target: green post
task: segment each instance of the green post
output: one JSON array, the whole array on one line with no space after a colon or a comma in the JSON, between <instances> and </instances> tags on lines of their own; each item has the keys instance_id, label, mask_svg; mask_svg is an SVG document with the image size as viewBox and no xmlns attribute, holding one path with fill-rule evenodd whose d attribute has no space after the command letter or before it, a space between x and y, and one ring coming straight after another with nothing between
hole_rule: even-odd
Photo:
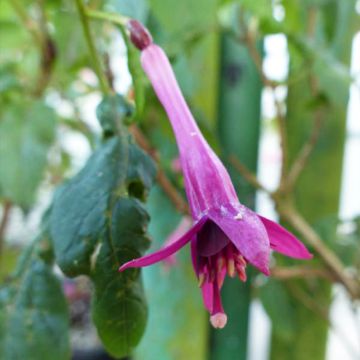
<instances>
[{"instance_id":1,"label":"green post","mask_svg":"<svg viewBox=\"0 0 360 360\"><path fill-rule=\"evenodd\" d=\"M324 218L338 213L344 146L347 104L349 87L346 83L342 84L334 73L336 68L328 67L321 60L321 56L331 56L338 61L349 64L354 30L351 25L355 15L355 4L353 0L347 1L333 1L315 9L316 27L315 39L318 49L325 45L330 54L325 54L324 50L318 52L319 61L311 75L312 79L304 78L290 85L288 89L287 109L287 119L290 161L294 159L301 146L309 136L317 112L321 112L323 125L317 145L306 167L297 184L294 196L299 210L309 223L314 225ZM293 337L286 338L279 336L274 323L273 328L271 348L271 359L278 360L321 360L325 359L328 328L328 324L325 319L331 302L331 285L324 280L304 281L297 280L288 282L287 290L291 296L291 304L293 311L295 328ZM315 84L328 100L317 105L316 109L309 104L317 104L311 87ZM297 63L301 59L298 54L290 50L290 75L296 75L295 70ZM305 27L309 17L303 16ZM313 300L315 305L309 307ZM309 301L304 301L304 296Z\"/></svg>"},{"instance_id":2,"label":"green post","mask_svg":"<svg viewBox=\"0 0 360 360\"><path fill-rule=\"evenodd\" d=\"M253 189L231 166L228 160L231 155L236 156L252 170L256 172L257 162L260 118L260 107L262 85L255 67L245 47L229 35L223 35L221 39L221 50L219 94L218 130L221 146L223 150L223 159L232 176L240 201L250 207L254 208L255 193ZM211 329L210 360L231 359L239 360L246 359L247 353L249 309L251 298L251 275L248 270L249 281L242 283L237 279L226 279L222 292L223 305L228 317L228 324L222 331Z\"/></svg>"}]
</instances>

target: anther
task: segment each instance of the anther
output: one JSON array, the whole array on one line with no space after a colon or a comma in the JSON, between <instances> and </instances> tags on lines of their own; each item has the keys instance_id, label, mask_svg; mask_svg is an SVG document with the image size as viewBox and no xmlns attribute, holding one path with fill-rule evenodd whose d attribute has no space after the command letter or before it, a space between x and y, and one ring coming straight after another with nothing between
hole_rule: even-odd
<instances>
[{"instance_id":1,"label":"anther","mask_svg":"<svg viewBox=\"0 0 360 360\"><path fill-rule=\"evenodd\" d=\"M201 273L200 275L199 273L198 286L201 287L204 285L204 284L206 280L206 275L205 273Z\"/></svg>"},{"instance_id":2,"label":"anther","mask_svg":"<svg viewBox=\"0 0 360 360\"><path fill-rule=\"evenodd\" d=\"M229 258L231 259L228 259L227 264L227 270L228 274L230 277L234 277L235 275L235 263L233 258Z\"/></svg>"}]
</instances>

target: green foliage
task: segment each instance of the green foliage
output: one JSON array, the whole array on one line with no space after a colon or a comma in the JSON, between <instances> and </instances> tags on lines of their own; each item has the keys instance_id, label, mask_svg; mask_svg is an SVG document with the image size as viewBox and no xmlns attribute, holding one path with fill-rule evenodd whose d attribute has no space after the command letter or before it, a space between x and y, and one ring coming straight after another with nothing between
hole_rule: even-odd
<instances>
[{"instance_id":1,"label":"green foliage","mask_svg":"<svg viewBox=\"0 0 360 360\"><path fill-rule=\"evenodd\" d=\"M1 112L0 133L0 192L1 196L25 208L29 208L33 204L37 189L42 179L47 162L49 148L54 141L56 116L53 110L40 101L34 102L25 100L7 107Z\"/></svg>"},{"instance_id":2,"label":"green foliage","mask_svg":"<svg viewBox=\"0 0 360 360\"><path fill-rule=\"evenodd\" d=\"M130 354L139 341L144 331L147 317L147 308L143 293L139 270L128 270L122 274L118 272L119 266L127 261L140 256L147 248L149 244L146 229L149 218L142 204L138 199L143 200L151 185L155 172L153 163L128 137L122 123L125 113L120 111L116 103L120 98L105 98L98 108L97 114L107 136L103 143L93 154L81 172L62 186L55 196L50 219L50 230L57 262L65 274L72 277L83 274L91 277L95 290L92 306L93 319L106 349L114 356L121 357Z\"/></svg>"},{"instance_id":3,"label":"green foliage","mask_svg":"<svg viewBox=\"0 0 360 360\"><path fill-rule=\"evenodd\" d=\"M182 176L171 169L177 153L171 128L141 69L139 51L132 45L122 27L134 92L129 95L135 106L117 94L107 95L96 110L103 132L103 138L82 170L75 176L58 187L50 213L50 236L45 232L20 259L21 266L0 291L0 359L66 359L70 357L67 308L60 284L52 269L55 261L67 276L87 275L93 281L92 316L104 346L115 358L132 354L144 333L143 341L134 355L140 359L207 358L245 358L248 308L253 284L251 273L246 285L234 280L225 282L222 293L224 305L229 316L227 327L221 331L208 332L208 324L186 248L177 257L177 267L170 270L160 264L144 270L144 290L139 270L131 269L119 274L118 267L126 261L142 255L150 244L146 229L151 215L150 233L154 239L153 249L159 248L179 220L179 215L159 187L151 193L146 209L144 204L155 175L154 164L134 142L124 127L136 120L154 148L159 151L161 165L175 186L183 190ZM147 24L155 39L169 54L181 87L205 136L225 161L234 154L255 173L259 127L261 85L256 67L241 41L246 33L256 41L269 34L285 34L289 48L291 69L288 80L287 121L291 160L310 134L314 116L320 114L325 124L315 151L294 194L298 206L329 246L348 267L359 267L359 221L343 224L333 213L337 211L344 130L344 112L350 81L348 63L351 40L354 33L354 0L285 0L281 1L259 0L183 0L83 0L85 6L93 10L111 11L135 18ZM36 202L38 190L46 175L46 185L54 186L62 181L73 160L66 147L67 135L82 135L93 147L97 134L85 121L83 101L87 95L98 94L98 85L90 69L92 61L73 0L39 1L0 1L0 198L29 212ZM272 350L275 359L318 359L323 355L328 325L314 309L308 310L294 295L304 295L325 308L330 304L330 285L319 280L278 282L272 279L260 288L260 298L272 322L273 335ZM89 23L102 71L111 80L113 62L108 50L118 29L105 20L91 19ZM254 205L254 192L235 170L227 163L241 201L250 206ZM7 279L17 253L5 245L1 260L1 277ZM44 39L53 41L55 58L50 70L45 65ZM314 76L318 94L311 92L308 80ZM148 309L144 296L145 288L149 302L149 326L145 333ZM46 81L40 92L36 91L44 76ZM321 265L321 260L314 259L313 264Z\"/></svg>"},{"instance_id":4,"label":"green foliage","mask_svg":"<svg viewBox=\"0 0 360 360\"><path fill-rule=\"evenodd\" d=\"M140 60L140 53L135 47L129 40L127 35L123 28L121 29L124 40L127 48L128 66L129 70L131 74L135 93L134 95L135 99L136 111L135 118L139 121L143 112L145 103L145 85L147 82L145 75L141 67Z\"/></svg>"},{"instance_id":5,"label":"green foliage","mask_svg":"<svg viewBox=\"0 0 360 360\"><path fill-rule=\"evenodd\" d=\"M25 251L20 259L18 268L7 286L3 286L0 290L0 358L9 360L22 359L36 360L40 359L45 360L63 360L70 359L70 351L68 329L69 325L67 304L58 278L54 274L52 269L53 265L48 256L44 256L43 245L37 246L46 240L46 234L42 233Z\"/></svg>"}]
</instances>

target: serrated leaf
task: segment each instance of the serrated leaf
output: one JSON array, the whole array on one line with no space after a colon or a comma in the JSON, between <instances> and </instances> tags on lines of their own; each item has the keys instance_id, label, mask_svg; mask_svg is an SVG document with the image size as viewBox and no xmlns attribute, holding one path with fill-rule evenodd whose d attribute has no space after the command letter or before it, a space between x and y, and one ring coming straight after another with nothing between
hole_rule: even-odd
<instances>
[{"instance_id":1,"label":"serrated leaf","mask_svg":"<svg viewBox=\"0 0 360 360\"><path fill-rule=\"evenodd\" d=\"M99 121L102 127L105 136L109 136L120 133L122 125L127 118L131 117L133 112L133 108L124 98L124 97L118 94L110 95L103 98L103 99L96 109L96 114Z\"/></svg>"},{"instance_id":2,"label":"serrated leaf","mask_svg":"<svg viewBox=\"0 0 360 360\"><path fill-rule=\"evenodd\" d=\"M131 141L121 126L121 114L113 114L113 102L109 103L102 102L102 106L98 110L98 115L104 123L111 125L107 134L115 132L124 135L108 138L94 153L80 173L67 183L57 192L51 212L50 229L55 251L56 261L64 272L71 277L83 274L90 276L94 284L94 295L92 308L93 318L100 337L107 351L117 358L128 355L138 343L144 331L147 317L147 310L139 270L130 270L123 273L118 272L118 267L126 261L140 256L150 246L146 232L149 216L138 199L144 199L155 176L155 168L151 159Z\"/></svg>"},{"instance_id":3,"label":"serrated leaf","mask_svg":"<svg viewBox=\"0 0 360 360\"><path fill-rule=\"evenodd\" d=\"M30 207L34 201L37 188L42 179L47 162L47 153L54 139L56 116L53 110L45 105L41 102L36 102L30 103L25 101L22 103L14 104L3 112L1 116L0 129L0 188L2 195L17 204L25 208Z\"/></svg>"},{"instance_id":4,"label":"serrated leaf","mask_svg":"<svg viewBox=\"0 0 360 360\"><path fill-rule=\"evenodd\" d=\"M139 256L149 246L149 240L146 234L146 227L149 217L139 200L125 198L118 201L113 210L110 227L110 233L101 243L99 251L91 277L95 286L95 291L92 308L93 318L100 337L105 344L108 351L115 356L120 357L130 354L138 343L145 329L147 317L147 307L145 302L142 284L139 280L139 269L131 270L124 273L118 273L119 266L126 261Z\"/></svg>"},{"instance_id":5,"label":"serrated leaf","mask_svg":"<svg viewBox=\"0 0 360 360\"><path fill-rule=\"evenodd\" d=\"M70 351L68 335L68 314L67 305L59 281L53 273L50 266L37 259L32 262L23 279L11 288L2 289L0 299L0 358L10 360L20 359L35 360L63 360L70 359Z\"/></svg>"},{"instance_id":6,"label":"serrated leaf","mask_svg":"<svg viewBox=\"0 0 360 360\"><path fill-rule=\"evenodd\" d=\"M111 138L93 154L82 171L67 183L62 186L56 193L51 214L50 231L54 244L56 260L64 273L69 276L73 276L90 273L91 263L91 256L97 243L101 238L105 231L107 212L110 206L110 202L113 192L119 191L119 195L124 195L126 191L123 185L127 171L128 151L127 144L119 138Z\"/></svg>"},{"instance_id":7,"label":"serrated leaf","mask_svg":"<svg viewBox=\"0 0 360 360\"><path fill-rule=\"evenodd\" d=\"M132 165L128 167L127 180L127 186L129 195L137 198L141 200L145 200L152 185L154 179L156 175L156 170L153 161L149 157L144 151L130 141L129 152L129 163Z\"/></svg>"}]
</instances>

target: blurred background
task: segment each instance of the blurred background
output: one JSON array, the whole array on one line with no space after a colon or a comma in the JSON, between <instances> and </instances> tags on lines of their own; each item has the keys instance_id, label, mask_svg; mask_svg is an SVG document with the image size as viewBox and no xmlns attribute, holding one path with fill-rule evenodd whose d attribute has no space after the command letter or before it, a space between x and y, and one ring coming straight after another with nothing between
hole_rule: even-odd
<instances>
[{"instance_id":1,"label":"blurred background","mask_svg":"<svg viewBox=\"0 0 360 360\"><path fill-rule=\"evenodd\" d=\"M360 257L360 2L355 0L196 0L93 0L87 1L1 0L0 6L0 225L0 359L20 359L80 359L121 358L169 360L176 359L319 360L360 359L359 269ZM147 306L147 324L128 351L118 350L117 337L126 337L131 328L104 336L95 314L91 315L95 279L93 275L69 276L59 259L53 227L44 238L44 216L52 210L55 189L78 174L107 136L97 106L110 94L121 94L121 103L116 110L136 142L156 163L158 174L144 205L150 217L148 232L152 240L150 250L160 248L187 216L183 206L185 196L175 140L168 121L139 65L139 52L128 43L120 16L136 18L148 27L156 42L164 48L172 63L181 88L205 137L220 156L229 170L241 202L265 216L283 223L301 239L315 255L313 260L305 262L274 255L272 259L272 276L268 278L251 269L246 283L227 278L222 293L224 307L230 321L223 330L211 330L192 268L188 247L170 261L141 270ZM336 259L341 275L312 241L312 232ZM286 211L289 203L303 221L298 228ZM41 285L43 269L46 265L46 277L60 286ZM42 308L50 297L62 300ZM55 356L51 350L56 343L60 350ZM180 196L180 203L170 196L175 193ZM53 330L53 341L45 338ZM348 278L357 286L345 285ZM31 258L35 267L27 270Z\"/></svg>"}]
</instances>

